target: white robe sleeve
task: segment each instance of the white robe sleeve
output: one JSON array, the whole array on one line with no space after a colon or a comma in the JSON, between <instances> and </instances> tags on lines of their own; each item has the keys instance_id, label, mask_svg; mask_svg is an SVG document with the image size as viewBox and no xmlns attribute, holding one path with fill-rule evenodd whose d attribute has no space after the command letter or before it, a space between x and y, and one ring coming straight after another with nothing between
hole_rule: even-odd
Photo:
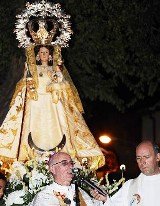
<instances>
[{"instance_id":1,"label":"white robe sleeve","mask_svg":"<svg viewBox=\"0 0 160 206\"><path fill-rule=\"evenodd\" d=\"M54 194L52 195L48 193L39 192L33 200L31 204L28 206L59 206L59 202L58 200L54 195Z\"/></svg>"},{"instance_id":2,"label":"white robe sleeve","mask_svg":"<svg viewBox=\"0 0 160 206\"><path fill-rule=\"evenodd\" d=\"M107 200L104 204L104 206L128 206L128 193L131 180L128 180L128 181L124 183L124 184L119 190L119 191L114 194L111 198L107 198Z\"/></svg>"},{"instance_id":3,"label":"white robe sleeve","mask_svg":"<svg viewBox=\"0 0 160 206\"><path fill-rule=\"evenodd\" d=\"M100 201L95 200L95 199L90 197L84 190L80 189L81 195L82 193L83 199L84 199L87 206L103 206L103 203Z\"/></svg>"}]
</instances>

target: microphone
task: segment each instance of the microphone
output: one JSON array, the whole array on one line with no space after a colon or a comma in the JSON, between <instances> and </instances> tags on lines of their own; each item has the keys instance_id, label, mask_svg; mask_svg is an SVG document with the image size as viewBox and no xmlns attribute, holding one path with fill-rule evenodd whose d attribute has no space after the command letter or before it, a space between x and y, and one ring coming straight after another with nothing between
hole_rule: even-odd
<instances>
[{"instance_id":1,"label":"microphone","mask_svg":"<svg viewBox=\"0 0 160 206\"><path fill-rule=\"evenodd\" d=\"M74 176L80 175L80 171L83 171L79 168L72 168L72 174L76 175Z\"/></svg>"},{"instance_id":2,"label":"microphone","mask_svg":"<svg viewBox=\"0 0 160 206\"><path fill-rule=\"evenodd\" d=\"M67 198L65 198L64 201L65 204L70 205L71 204L71 200Z\"/></svg>"},{"instance_id":3,"label":"microphone","mask_svg":"<svg viewBox=\"0 0 160 206\"><path fill-rule=\"evenodd\" d=\"M79 173L84 171L80 170L82 169L77 168L74 168L73 167L72 172L74 175L74 180L82 185L84 183L91 188L97 190L99 194L104 195L102 196L106 196L107 194L107 192L103 190L96 185L91 181L89 180L85 177L83 177L85 176Z\"/></svg>"}]
</instances>

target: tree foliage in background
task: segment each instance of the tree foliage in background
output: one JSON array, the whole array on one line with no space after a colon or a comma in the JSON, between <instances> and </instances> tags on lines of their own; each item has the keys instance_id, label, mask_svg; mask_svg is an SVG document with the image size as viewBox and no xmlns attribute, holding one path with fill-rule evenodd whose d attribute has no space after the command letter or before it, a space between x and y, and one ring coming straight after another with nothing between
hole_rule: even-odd
<instances>
[{"instance_id":1,"label":"tree foliage in background","mask_svg":"<svg viewBox=\"0 0 160 206\"><path fill-rule=\"evenodd\" d=\"M55 3L59 2L67 13L71 14L72 27L74 33L68 49L64 49L64 57L65 63L78 89L82 98L88 98L92 100L99 99L110 103L116 106L119 110L123 110L124 108L133 106L136 102L148 96L152 96L159 92L160 74L160 30L160 15L159 11L160 7L160 2L157 0L152 1L138 0L128 0L127 2L123 0L72 0L61 0L57 1L51 1ZM0 20L1 34L0 52L2 53L2 57L0 69L1 75L0 79L1 87L4 86L4 81L9 82L5 84L9 86L11 80L20 78L20 68L15 65L22 65L22 61L19 57L22 56L22 49L17 48L17 42L13 33L16 13L19 13L19 9L24 7L24 1L20 0L13 1L5 0L1 6ZM1 96L4 94L1 91ZM17 76L17 71L19 71Z\"/></svg>"},{"instance_id":2,"label":"tree foliage in background","mask_svg":"<svg viewBox=\"0 0 160 206\"><path fill-rule=\"evenodd\" d=\"M160 60L159 56L160 48L160 35L159 30L160 18L158 10L160 7L160 3L155 1L154 0L154 5L146 1L120 1L112 0L104 1L82 1L80 3L76 0L72 6L71 2L68 8L71 9L74 26L75 35L73 41L73 45L70 49L67 57L74 79L78 82L79 86L84 95L96 99L97 97L103 100L107 101L121 109L125 106L133 106L138 100L143 98L148 95L153 95L159 88L159 66ZM77 8L70 8L75 6L77 4Z\"/></svg>"},{"instance_id":3,"label":"tree foliage in background","mask_svg":"<svg viewBox=\"0 0 160 206\"><path fill-rule=\"evenodd\" d=\"M1 107L0 112L1 120L5 115L7 111L9 103L13 93L16 83L20 78L22 76L24 64L23 59L24 59L24 55L22 51L23 50L18 49L17 46L17 41L14 39L16 38L14 34L13 35L15 21L16 19L15 17L17 13L22 6L23 0L13 0L11 1L7 0L3 0L1 1L0 2L0 109Z\"/></svg>"}]
</instances>

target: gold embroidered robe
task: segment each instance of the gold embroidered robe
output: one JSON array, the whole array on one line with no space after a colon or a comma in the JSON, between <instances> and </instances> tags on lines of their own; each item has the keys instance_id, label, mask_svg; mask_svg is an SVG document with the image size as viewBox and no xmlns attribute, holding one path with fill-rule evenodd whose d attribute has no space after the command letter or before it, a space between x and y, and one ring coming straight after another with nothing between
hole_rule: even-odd
<instances>
[{"instance_id":1,"label":"gold embroidered robe","mask_svg":"<svg viewBox=\"0 0 160 206\"><path fill-rule=\"evenodd\" d=\"M104 164L104 157L100 149L93 136L89 130L82 115L82 109L80 109L80 105L75 100L75 94L74 94L70 84L64 77L63 72L57 72L58 82L53 83L52 78L53 68L48 66L42 70L42 66L37 66L32 62L30 64L31 72L36 84L34 92L26 90L27 84L26 78L22 79L17 85L17 87L11 103L11 107L5 119L0 128L0 153L1 159L7 159L14 160L16 159L24 161L36 157L44 152L31 148L28 137L30 132L34 144L39 148L46 151L50 150L60 143L65 134L66 142L62 150L70 154L72 158L81 162L84 157L88 158L90 166L94 169L96 169ZM49 91L46 90L50 87Z\"/></svg>"}]
</instances>

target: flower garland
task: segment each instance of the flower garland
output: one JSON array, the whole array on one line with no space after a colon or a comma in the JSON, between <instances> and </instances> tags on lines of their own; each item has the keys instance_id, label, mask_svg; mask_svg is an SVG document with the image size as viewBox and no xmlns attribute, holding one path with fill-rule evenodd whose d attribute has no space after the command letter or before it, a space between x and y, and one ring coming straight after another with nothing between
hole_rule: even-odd
<instances>
[{"instance_id":1,"label":"flower garland","mask_svg":"<svg viewBox=\"0 0 160 206\"><path fill-rule=\"evenodd\" d=\"M62 10L60 4L54 4L43 0L40 2L36 2L31 4L29 3L26 4L26 9L24 9L22 13L16 16L17 20L15 26L16 39L20 42L18 47L22 47L25 48L33 44L34 44L29 36L27 36L27 24L30 20L30 17L36 17L43 18L48 17L52 18L55 17L57 22L61 25L59 29L59 31L60 35L56 37L55 41L50 42L53 45L58 45L62 47L67 47L68 45L68 41L70 40L72 32L71 28L71 24L69 21L70 15L66 15Z\"/></svg>"},{"instance_id":2,"label":"flower garland","mask_svg":"<svg viewBox=\"0 0 160 206\"><path fill-rule=\"evenodd\" d=\"M5 195L3 199L4 203L0 204L6 206L25 206L29 205L32 201L36 194L40 191L47 185L48 185L52 184L54 180L48 168L48 160L49 158L45 156L37 159L33 159L26 162L25 163L16 161L11 165L9 169L5 169L8 174L8 182ZM82 168L81 173L91 180L93 182L102 189L106 190L109 195L112 196L119 188L124 182L126 180L122 177L119 181L113 181L115 182L111 185L108 179L108 174L105 176L106 182L105 186L101 184L102 178L98 181L94 173L87 168L82 166ZM67 198L62 194L58 193L54 193L57 197L60 202L64 205L68 204L69 199ZM82 185L83 189L89 192L90 188L89 189L86 185Z\"/></svg>"},{"instance_id":3,"label":"flower garland","mask_svg":"<svg viewBox=\"0 0 160 206\"><path fill-rule=\"evenodd\" d=\"M44 186L51 184L54 181L52 176L49 172L47 162L42 159L38 160L34 159L26 162L25 163L17 161L13 163L8 172L9 175L7 188L6 189L6 193L4 197L5 202L5 206L23 205L24 206L29 204L37 193L42 190Z\"/></svg>"}]
</instances>

